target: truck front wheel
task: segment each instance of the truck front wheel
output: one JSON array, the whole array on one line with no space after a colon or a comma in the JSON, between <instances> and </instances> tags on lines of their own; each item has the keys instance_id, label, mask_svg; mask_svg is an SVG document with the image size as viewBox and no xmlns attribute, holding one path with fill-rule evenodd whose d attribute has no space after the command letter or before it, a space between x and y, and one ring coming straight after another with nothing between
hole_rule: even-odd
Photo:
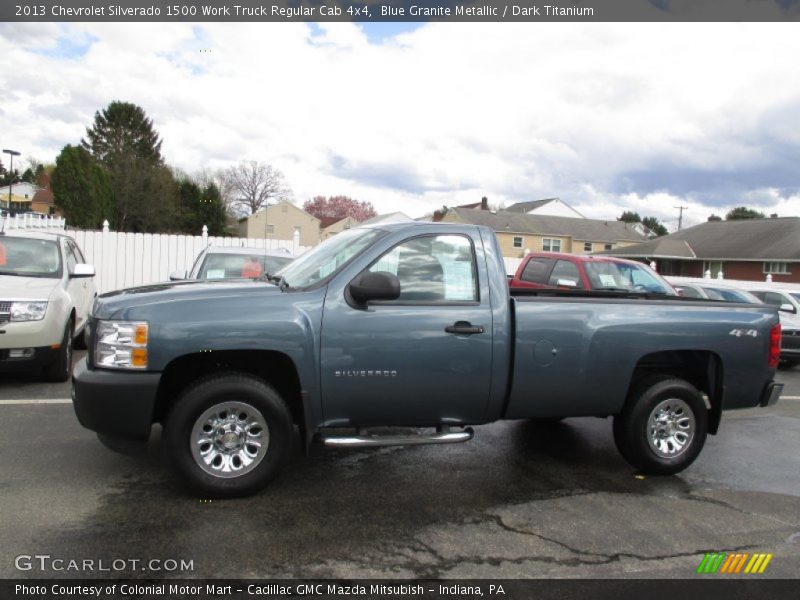
<instances>
[{"instance_id":1,"label":"truck front wheel","mask_svg":"<svg viewBox=\"0 0 800 600\"><path fill-rule=\"evenodd\" d=\"M670 475L680 472L692 464L702 450L707 435L708 413L701 394L694 386L682 379L670 377L656 377L645 380L634 389L621 414L614 416L613 432L616 446L625 459L644 473L655 475Z\"/></svg>"},{"instance_id":2,"label":"truck front wheel","mask_svg":"<svg viewBox=\"0 0 800 600\"><path fill-rule=\"evenodd\" d=\"M243 374L225 374L210 377L197 382L182 393L167 417L164 428L164 437L171 460L178 473L197 491L205 496L220 498L248 495L260 490L274 477L288 456L293 430L290 412L280 395L271 387L257 378Z\"/></svg>"}]
</instances>

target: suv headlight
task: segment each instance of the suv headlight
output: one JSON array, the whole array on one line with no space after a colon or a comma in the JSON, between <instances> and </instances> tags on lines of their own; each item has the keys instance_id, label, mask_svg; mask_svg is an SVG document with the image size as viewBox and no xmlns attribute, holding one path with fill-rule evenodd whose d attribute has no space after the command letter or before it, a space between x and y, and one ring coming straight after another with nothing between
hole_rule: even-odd
<instances>
[{"instance_id":1,"label":"suv headlight","mask_svg":"<svg viewBox=\"0 0 800 600\"><path fill-rule=\"evenodd\" d=\"M96 324L94 363L96 367L123 369L146 369L148 362L148 353L147 349L148 337L148 322L105 321L101 320Z\"/></svg>"},{"instance_id":2,"label":"suv headlight","mask_svg":"<svg viewBox=\"0 0 800 600\"><path fill-rule=\"evenodd\" d=\"M48 303L47 301L36 301L32 302L12 302L10 312L10 321L33 321L42 320L45 315Z\"/></svg>"}]
</instances>

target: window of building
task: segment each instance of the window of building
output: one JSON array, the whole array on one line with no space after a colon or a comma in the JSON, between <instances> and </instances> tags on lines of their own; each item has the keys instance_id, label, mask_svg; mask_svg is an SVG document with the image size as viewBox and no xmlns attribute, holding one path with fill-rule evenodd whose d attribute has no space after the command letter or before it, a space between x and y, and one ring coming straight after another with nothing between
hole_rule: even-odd
<instances>
[{"instance_id":1,"label":"window of building","mask_svg":"<svg viewBox=\"0 0 800 600\"><path fill-rule=\"evenodd\" d=\"M561 239L556 239L544 238L542 244L543 251L556 252L561 252Z\"/></svg>"},{"instance_id":2,"label":"window of building","mask_svg":"<svg viewBox=\"0 0 800 600\"><path fill-rule=\"evenodd\" d=\"M788 263L784 262L765 262L763 268L763 272L766 274L789 274L788 267Z\"/></svg>"},{"instance_id":3,"label":"window of building","mask_svg":"<svg viewBox=\"0 0 800 600\"><path fill-rule=\"evenodd\" d=\"M522 248L523 246L523 237L515 236L513 239L513 247L516 248Z\"/></svg>"},{"instance_id":4,"label":"window of building","mask_svg":"<svg viewBox=\"0 0 800 600\"><path fill-rule=\"evenodd\" d=\"M613 248L613 244L609 243L604 245L604 250L612 250Z\"/></svg>"},{"instance_id":5,"label":"window of building","mask_svg":"<svg viewBox=\"0 0 800 600\"><path fill-rule=\"evenodd\" d=\"M267 224L265 227L265 233L268 234L274 234L275 230L275 225L273 224Z\"/></svg>"},{"instance_id":6,"label":"window of building","mask_svg":"<svg viewBox=\"0 0 800 600\"><path fill-rule=\"evenodd\" d=\"M593 249L592 243L590 242L585 242L584 245L584 251L587 252L591 252Z\"/></svg>"},{"instance_id":7,"label":"window of building","mask_svg":"<svg viewBox=\"0 0 800 600\"><path fill-rule=\"evenodd\" d=\"M705 276L706 272L709 271L712 278L716 278L721 271L724 276L724 263L720 261L703 261L703 276Z\"/></svg>"}]
</instances>

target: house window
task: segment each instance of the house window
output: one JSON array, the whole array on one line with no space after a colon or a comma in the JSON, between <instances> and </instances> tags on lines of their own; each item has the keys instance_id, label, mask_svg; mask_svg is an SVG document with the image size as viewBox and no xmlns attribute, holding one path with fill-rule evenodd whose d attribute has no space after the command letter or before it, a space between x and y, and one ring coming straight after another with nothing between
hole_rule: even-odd
<instances>
[{"instance_id":1,"label":"house window","mask_svg":"<svg viewBox=\"0 0 800 600\"><path fill-rule=\"evenodd\" d=\"M274 234L275 230L275 225L273 224L268 224L266 225L265 226L265 234Z\"/></svg>"},{"instance_id":2,"label":"house window","mask_svg":"<svg viewBox=\"0 0 800 600\"><path fill-rule=\"evenodd\" d=\"M608 251L613 249L613 244L608 243L610 244L604 244L604 250Z\"/></svg>"},{"instance_id":3,"label":"house window","mask_svg":"<svg viewBox=\"0 0 800 600\"><path fill-rule=\"evenodd\" d=\"M703 261L703 276L705 276L706 272L709 271L712 278L716 278L721 271L724 276L724 263L720 261Z\"/></svg>"},{"instance_id":4,"label":"house window","mask_svg":"<svg viewBox=\"0 0 800 600\"><path fill-rule=\"evenodd\" d=\"M763 268L763 272L766 274L789 274L788 267L788 263L784 262L765 262Z\"/></svg>"},{"instance_id":5,"label":"house window","mask_svg":"<svg viewBox=\"0 0 800 600\"><path fill-rule=\"evenodd\" d=\"M561 252L561 239L556 239L544 238L542 244L543 251L552 252Z\"/></svg>"},{"instance_id":6,"label":"house window","mask_svg":"<svg viewBox=\"0 0 800 600\"><path fill-rule=\"evenodd\" d=\"M514 236L513 241L513 247L516 248L522 248L523 246L523 237Z\"/></svg>"},{"instance_id":7,"label":"house window","mask_svg":"<svg viewBox=\"0 0 800 600\"><path fill-rule=\"evenodd\" d=\"M281 208L282 213L287 213L288 211L288 207L286 203L282 203Z\"/></svg>"},{"instance_id":8,"label":"house window","mask_svg":"<svg viewBox=\"0 0 800 600\"><path fill-rule=\"evenodd\" d=\"M587 252L591 252L593 248L591 242L585 242L584 245L584 251Z\"/></svg>"}]
</instances>

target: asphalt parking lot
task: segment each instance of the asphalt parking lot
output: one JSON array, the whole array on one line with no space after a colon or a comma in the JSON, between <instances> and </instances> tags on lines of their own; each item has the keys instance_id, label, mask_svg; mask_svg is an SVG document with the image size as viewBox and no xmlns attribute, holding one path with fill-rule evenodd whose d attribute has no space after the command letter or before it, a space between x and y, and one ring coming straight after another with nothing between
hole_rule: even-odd
<instances>
[{"instance_id":1,"label":"asphalt parking lot","mask_svg":"<svg viewBox=\"0 0 800 600\"><path fill-rule=\"evenodd\" d=\"M460 578L577 577L692 577L705 552L742 550L775 554L762 578L800 576L800 369L778 373L786 385L783 398L775 407L725 413L719 436L711 436L697 463L679 476L656 478L638 476L617 454L611 438L611 420L572 419L547 427L519 420L478 427L474 441L456 446L335 451L319 449L307 458L298 449L284 472L270 487L252 498L212 502L196 499L174 483L155 437L144 456L128 457L106 450L92 433L79 427L70 404L51 402L69 399L69 385L41 384L23 375L0 375L0 408L4 433L0 438L0 540L0 577L392 577ZM17 570L14 559L21 555L45 555L66 560L161 560L192 561L192 571L160 572L129 562L121 571L95 571Z\"/></svg>"}]
</instances>

